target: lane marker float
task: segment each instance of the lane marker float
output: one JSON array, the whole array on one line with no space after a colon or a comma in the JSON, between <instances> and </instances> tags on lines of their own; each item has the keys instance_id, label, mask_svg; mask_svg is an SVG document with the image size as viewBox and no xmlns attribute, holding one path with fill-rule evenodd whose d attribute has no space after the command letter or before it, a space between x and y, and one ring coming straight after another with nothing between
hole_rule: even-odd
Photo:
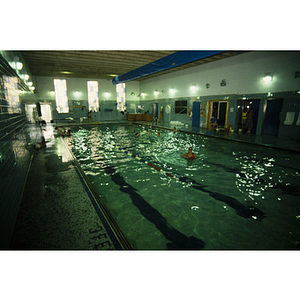
<instances>
[{"instance_id":1,"label":"lane marker float","mask_svg":"<svg viewBox=\"0 0 300 300\"><path fill-rule=\"evenodd\" d=\"M179 180L179 178L165 171L154 165L139 157L121 148L119 148L119 150L132 157L144 163L158 171L164 173L164 174L177 180Z\"/></svg>"}]
</instances>

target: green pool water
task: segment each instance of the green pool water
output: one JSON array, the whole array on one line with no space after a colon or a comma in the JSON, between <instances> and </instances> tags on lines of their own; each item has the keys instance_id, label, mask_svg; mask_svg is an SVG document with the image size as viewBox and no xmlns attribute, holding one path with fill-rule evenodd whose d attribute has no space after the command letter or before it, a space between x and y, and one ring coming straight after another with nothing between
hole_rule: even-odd
<instances>
[{"instance_id":1,"label":"green pool water","mask_svg":"<svg viewBox=\"0 0 300 300\"><path fill-rule=\"evenodd\" d=\"M300 238L300 206L299 199L300 177L300 164L296 154L290 152L240 143L192 134L157 129L136 125L109 125L90 128L79 127L72 130L72 135L65 138L85 173L96 189L134 249L141 250L189 249L200 250L232 250L297 249ZM199 158L194 161L189 161L182 157L191 146ZM134 129L140 134L136 138Z\"/></svg>"}]
</instances>

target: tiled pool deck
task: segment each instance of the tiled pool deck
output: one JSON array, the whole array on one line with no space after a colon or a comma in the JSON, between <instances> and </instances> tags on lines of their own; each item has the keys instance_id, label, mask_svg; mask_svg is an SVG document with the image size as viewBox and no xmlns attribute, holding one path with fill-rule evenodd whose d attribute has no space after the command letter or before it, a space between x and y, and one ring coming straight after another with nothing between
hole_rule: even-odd
<instances>
[{"instance_id":1,"label":"tiled pool deck","mask_svg":"<svg viewBox=\"0 0 300 300\"><path fill-rule=\"evenodd\" d=\"M26 184L9 250L114 250L131 249L130 245L114 221L110 222L110 215L99 198L85 180L81 170L64 144L63 139L53 135L53 126L48 125L45 134L46 141L48 140L47 147L36 151L34 155Z\"/></svg>"},{"instance_id":2,"label":"tiled pool deck","mask_svg":"<svg viewBox=\"0 0 300 300\"><path fill-rule=\"evenodd\" d=\"M54 135L54 125L47 125L44 132L47 143L47 147L36 151L34 155L26 184L9 250L113 250L132 249L128 241L112 218L99 197L87 180L61 138ZM294 140L284 139L272 136L260 136L244 133L231 133L220 131L206 134L206 129L181 126L176 126L177 130L197 134L240 142L253 144L285 150L300 152L300 140ZM160 123L159 127L170 130L175 126L167 123ZM85 125L83 124L58 124L62 127L67 126ZM140 122L136 123L148 126L147 122ZM118 124L130 124L133 122L123 122ZM96 126L99 124L91 124L90 126Z\"/></svg>"}]
</instances>

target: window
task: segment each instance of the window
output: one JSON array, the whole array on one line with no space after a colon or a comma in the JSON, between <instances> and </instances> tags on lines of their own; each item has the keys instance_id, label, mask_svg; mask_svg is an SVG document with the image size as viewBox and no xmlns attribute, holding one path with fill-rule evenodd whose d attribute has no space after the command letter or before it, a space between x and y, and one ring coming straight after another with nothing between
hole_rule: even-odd
<instances>
[{"instance_id":1,"label":"window","mask_svg":"<svg viewBox=\"0 0 300 300\"><path fill-rule=\"evenodd\" d=\"M125 83L121 83L116 85L117 101L117 110L120 111L125 111L126 109L126 103L125 98L126 88Z\"/></svg>"},{"instance_id":2,"label":"window","mask_svg":"<svg viewBox=\"0 0 300 300\"><path fill-rule=\"evenodd\" d=\"M58 113L68 113L69 111L68 101L67 92L66 80L62 79L54 79L55 96L56 100L56 109Z\"/></svg>"},{"instance_id":3,"label":"window","mask_svg":"<svg viewBox=\"0 0 300 300\"><path fill-rule=\"evenodd\" d=\"M180 101L175 101L175 114L187 114L187 100L178 100Z\"/></svg>"},{"instance_id":4,"label":"window","mask_svg":"<svg viewBox=\"0 0 300 300\"><path fill-rule=\"evenodd\" d=\"M16 77L12 77L4 76L4 88L8 105L8 110L7 110L9 114L17 113L21 113L20 103L18 85L18 81Z\"/></svg>"},{"instance_id":5,"label":"window","mask_svg":"<svg viewBox=\"0 0 300 300\"><path fill-rule=\"evenodd\" d=\"M98 87L98 82L96 81L87 81L88 95L89 110L95 111L95 112L99 110L99 106Z\"/></svg>"}]
</instances>

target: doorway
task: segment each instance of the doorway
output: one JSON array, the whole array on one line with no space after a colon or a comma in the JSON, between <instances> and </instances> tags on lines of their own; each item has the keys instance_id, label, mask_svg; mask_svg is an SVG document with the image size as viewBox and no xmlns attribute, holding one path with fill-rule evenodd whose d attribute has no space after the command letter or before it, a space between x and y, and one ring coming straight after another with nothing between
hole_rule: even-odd
<instances>
[{"instance_id":1,"label":"doorway","mask_svg":"<svg viewBox=\"0 0 300 300\"><path fill-rule=\"evenodd\" d=\"M263 130L263 134L277 136L278 134L280 123L280 119L282 108L283 103L283 99L276 99L272 100L267 100L267 105Z\"/></svg>"},{"instance_id":2,"label":"doorway","mask_svg":"<svg viewBox=\"0 0 300 300\"><path fill-rule=\"evenodd\" d=\"M36 108L36 104L26 104L25 107L26 116L29 123L35 123L38 119Z\"/></svg>"},{"instance_id":3,"label":"doorway","mask_svg":"<svg viewBox=\"0 0 300 300\"><path fill-rule=\"evenodd\" d=\"M49 104L41 103L41 109L42 119L46 121L48 123L50 123L52 119L52 115L51 104Z\"/></svg>"},{"instance_id":4,"label":"doorway","mask_svg":"<svg viewBox=\"0 0 300 300\"><path fill-rule=\"evenodd\" d=\"M28 120L30 123L34 123L38 121L39 120L36 104L26 104L25 106L26 116ZM52 113L51 104L46 103L42 103L40 104L41 112L41 116L42 120L44 120L48 123L50 123L52 119Z\"/></svg>"},{"instance_id":5,"label":"doorway","mask_svg":"<svg viewBox=\"0 0 300 300\"><path fill-rule=\"evenodd\" d=\"M197 127L197 129L200 125L200 108L201 102L193 102L192 115L192 127Z\"/></svg>"},{"instance_id":6,"label":"doorway","mask_svg":"<svg viewBox=\"0 0 300 300\"><path fill-rule=\"evenodd\" d=\"M211 100L209 101L208 102L207 127L209 127L209 124L212 116L215 116L217 119L219 127L220 126L224 126L227 124L228 108L228 101L220 100Z\"/></svg>"},{"instance_id":7,"label":"doorway","mask_svg":"<svg viewBox=\"0 0 300 300\"><path fill-rule=\"evenodd\" d=\"M158 103L153 103L153 115L156 121L158 120Z\"/></svg>"},{"instance_id":8,"label":"doorway","mask_svg":"<svg viewBox=\"0 0 300 300\"><path fill-rule=\"evenodd\" d=\"M248 112L250 109L250 108L253 109L253 126L250 132L250 133L255 134L256 134L256 130L257 126L258 118L259 113L260 99L252 99L250 100L237 100L237 117L238 123L237 121L238 126L239 127L234 130L237 130L242 129L242 124L241 117L242 113L244 110L245 108Z\"/></svg>"}]
</instances>

